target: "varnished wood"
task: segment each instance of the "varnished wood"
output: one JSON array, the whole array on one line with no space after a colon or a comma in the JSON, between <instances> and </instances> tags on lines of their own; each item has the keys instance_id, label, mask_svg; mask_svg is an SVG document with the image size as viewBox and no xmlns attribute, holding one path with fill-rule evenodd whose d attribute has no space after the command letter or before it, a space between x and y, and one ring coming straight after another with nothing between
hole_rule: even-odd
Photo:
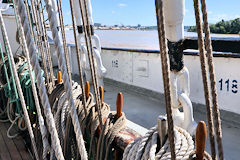
<instances>
[{"instance_id":1,"label":"varnished wood","mask_svg":"<svg viewBox=\"0 0 240 160\"><path fill-rule=\"evenodd\" d=\"M86 81L85 86L85 93L87 100L89 98L90 92L90 85L88 81Z\"/></svg>"},{"instance_id":2,"label":"varnished wood","mask_svg":"<svg viewBox=\"0 0 240 160\"><path fill-rule=\"evenodd\" d=\"M101 85L99 88L100 96L101 104L103 104L104 90L104 89Z\"/></svg>"},{"instance_id":3,"label":"varnished wood","mask_svg":"<svg viewBox=\"0 0 240 160\"><path fill-rule=\"evenodd\" d=\"M123 97L121 92L119 92L117 96L116 105L117 114L117 118L121 117L122 113L123 101Z\"/></svg>"},{"instance_id":4,"label":"varnished wood","mask_svg":"<svg viewBox=\"0 0 240 160\"><path fill-rule=\"evenodd\" d=\"M196 131L196 160L203 160L205 147L206 143L207 135L207 131L206 126L204 121L200 121L198 124Z\"/></svg>"},{"instance_id":5,"label":"varnished wood","mask_svg":"<svg viewBox=\"0 0 240 160\"><path fill-rule=\"evenodd\" d=\"M62 83L62 75L61 71L58 71L57 76L57 81L58 83Z\"/></svg>"}]
</instances>

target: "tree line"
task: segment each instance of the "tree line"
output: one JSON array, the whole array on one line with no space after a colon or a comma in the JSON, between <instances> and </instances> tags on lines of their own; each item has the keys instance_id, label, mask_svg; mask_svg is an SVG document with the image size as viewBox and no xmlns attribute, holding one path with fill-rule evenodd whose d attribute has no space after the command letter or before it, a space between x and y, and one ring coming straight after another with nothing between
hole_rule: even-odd
<instances>
[{"instance_id":1,"label":"tree line","mask_svg":"<svg viewBox=\"0 0 240 160\"><path fill-rule=\"evenodd\" d=\"M210 29L210 32L213 33L230 34L238 34L240 31L240 18L235 18L237 19L226 21L222 20L218 22L215 24L211 24L209 25ZM187 30L190 32L196 32L196 26L192 26Z\"/></svg>"}]
</instances>

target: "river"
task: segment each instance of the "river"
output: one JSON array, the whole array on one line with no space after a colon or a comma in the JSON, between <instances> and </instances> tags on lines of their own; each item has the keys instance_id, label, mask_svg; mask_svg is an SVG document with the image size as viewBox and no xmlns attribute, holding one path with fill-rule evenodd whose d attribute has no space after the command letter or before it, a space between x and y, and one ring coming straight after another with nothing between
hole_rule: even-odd
<instances>
[{"instance_id":1,"label":"river","mask_svg":"<svg viewBox=\"0 0 240 160\"><path fill-rule=\"evenodd\" d=\"M148 31L132 30L95 30L96 34L100 37L101 43L103 47L123 48L140 49L159 49L158 34L159 33L155 30ZM235 34L236 35L220 34L211 34L212 37L217 38L219 38L240 39L239 35ZM70 43L74 43L73 31L71 30L67 30L66 32L67 42ZM197 34L193 32L185 32L185 37L197 37Z\"/></svg>"}]
</instances>

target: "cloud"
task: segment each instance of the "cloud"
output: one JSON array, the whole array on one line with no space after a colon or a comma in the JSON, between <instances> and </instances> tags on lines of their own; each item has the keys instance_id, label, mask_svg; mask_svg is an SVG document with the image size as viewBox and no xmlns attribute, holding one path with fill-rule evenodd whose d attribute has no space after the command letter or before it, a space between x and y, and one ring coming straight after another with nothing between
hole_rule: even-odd
<instances>
[{"instance_id":1,"label":"cloud","mask_svg":"<svg viewBox=\"0 0 240 160\"><path fill-rule=\"evenodd\" d=\"M128 6L124 3L121 3L117 6L121 7L125 7Z\"/></svg>"},{"instance_id":2,"label":"cloud","mask_svg":"<svg viewBox=\"0 0 240 160\"><path fill-rule=\"evenodd\" d=\"M209 14L210 14L214 13L211 11L206 12Z\"/></svg>"}]
</instances>

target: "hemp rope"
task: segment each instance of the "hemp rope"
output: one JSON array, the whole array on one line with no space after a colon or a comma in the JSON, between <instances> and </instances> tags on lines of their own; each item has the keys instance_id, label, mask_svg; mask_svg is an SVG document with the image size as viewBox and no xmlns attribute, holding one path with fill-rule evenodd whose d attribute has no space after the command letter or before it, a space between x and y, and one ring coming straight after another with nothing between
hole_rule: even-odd
<instances>
[{"instance_id":1,"label":"hemp rope","mask_svg":"<svg viewBox=\"0 0 240 160\"><path fill-rule=\"evenodd\" d=\"M224 159L223 147L222 142L222 137L221 122L219 109L218 102L216 85L215 74L213 61L212 48L211 40L210 35L210 31L208 23L208 18L206 6L206 2L205 0L201 0L202 9L204 26L205 39L208 62L208 65L210 80L211 91L212 97L213 110L214 118L216 133L218 147L219 159L222 160Z\"/></svg>"},{"instance_id":2,"label":"hemp rope","mask_svg":"<svg viewBox=\"0 0 240 160\"><path fill-rule=\"evenodd\" d=\"M91 77L93 81L93 85L94 89L97 112L99 112L99 116L100 127L102 128L103 126L101 109L100 100L100 94L99 94L97 78L96 69L94 61L92 41L91 36L91 30L90 28L88 15L87 4L85 0L82 2L84 2L84 6L82 4L81 0L79 0L80 9L81 13L82 20L84 28L84 29L86 33L84 34L85 40L88 56L90 67L91 73ZM85 10L85 15L84 17L84 12ZM83 8L83 6L84 7L84 11ZM86 19L86 23L85 21ZM87 27L88 25L88 29Z\"/></svg>"},{"instance_id":3,"label":"hemp rope","mask_svg":"<svg viewBox=\"0 0 240 160\"><path fill-rule=\"evenodd\" d=\"M41 54L42 62L43 62L43 66L44 74L46 77L47 86L50 86L49 77L47 66L46 60L42 44L42 39L40 31L40 25L38 21L38 17L35 9L36 5L34 8L33 0L31 0L32 5L31 6L32 15L32 19L35 21L37 34L37 40L38 44L37 42L38 45L35 46ZM31 21L28 21L30 22L30 26L31 24L32 26ZM31 19L30 16L29 19Z\"/></svg>"},{"instance_id":4,"label":"hemp rope","mask_svg":"<svg viewBox=\"0 0 240 160\"><path fill-rule=\"evenodd\" d=\"M168 127L168 136L170 144L171 154L171 156L172 160L174 160L176 159L175 150L175 145L174 134L173 125L172 112L171 103L170 84L169 63L166 41L164 21L163 8L163 4L162 0L155 0L156 14L157 18L158 30L159 41L161 57L162 69L163 79L164 85L164 89L166 108L167 117Z\"/></svg>"},{"instance_id":5,"label":"hemp rope","mask_svg":"<svg viewBox=\"0 0 240 160\"><path fill-rule=\"evenodd\" d=\"M26 12L23 1L21 0L15 0L17 5L18 10L17 10L19 14L21 19L21 23L23 27L24 31L24 35L25 35L28 48L31 60L31 64L32 64L37 81L37 85L39 90L41 100L43 108L44 108L44 112L46 120L49 129L50 135L51 133L52 146L55 151L55 152L57 159L62 160L64 159L61 146L60 147L60 143L56 129L52 113L51 114L51 110L47 93L46 88L44 83L43 78L40 73L41 73L41 69L37 58L36 50L33 44L33 40L29 32L29 28L30 28L26 13Z\"/></svg>"},{"instance_id":6,"label":"hemp rope","mask_svg":"<svg viewBox=\"0 0 240 160\"><path fill-rule=\"evenodd\" d=\"M31 34L33 38L34 37L35 39L35 33L34 35L32 22L31 19L32 21L30 14L30 12L28 6L28 1L25 1L25 7L26 9L29 22L32 27L30 27ZM36 47L36 43L34 40L34 44Z\"/></svg>"},{"instance_id":7,"label":"hemp rope","mask_svg":"<svg viewBox=\"0 0 240 160\"><path fill-rule=\"evenodd\" d=\"M59 17L60 24L62 36L63 43L65 55L66 62L68 74L69 74L69 77L70 83L72 79L70 65L69 58L69 54L66 41L65 28L63 18L62 9L61 0L56 0L57 2Z\"/></svg>"},{"instance_id":8,"label":"hemp rope","mask_svg":"<svg viewBox=\"0 0 240 160\"><path fill-rule=\"evenodd\" d=\"M32 129L30 120L26 106L26 105L23 94L22 90L18 76L14 60L12 52L9 41L8 39L6 30L2 15L1 11L0 14L0 23L3 37L5 40L7 49L9 53L10 58L10 62L12 65L14 76L14 77L16 81L17 88L21 103L24 114L25 122L26 122L29 133L33 148L35 156L36 159L38 160L39 158L37 151L36 144L34 138L33 130Z\"/></svg>"},{"instance_id":9,"label":"hemp rope","mask_svg":"<svg viewBox=\"0 0 240 160\"><path fill-rule=\"evenodd\" d=\"M35 106L37 111L38 118L40 130L43 144L43 153L42 158L45 160L47 159L47 156L48 150L50 146L48 142L47 135L47 131L41 111L40 104L38 97L37 91L34 78L33 79L32 71L32 67L30 61L30 59L27 47L26 40L24 36L24 34L22 26L20 24L19 29L20 31L20 35L22 39L23 45L23 49L26 54L25 54L26 56L30 78L31 80L32 90L35 102ZM18 22L20 22L19 16L17 12L16 11L16 16L15 16Z\"/></svg>"},{"instance_id":10,"label":"hemp rope","mask_svg":"<svg viewBox=\"0 0 240 160\"><path fill-rule=\"evenodd\" d=\"M143 137L139 138L136 139L129 144L124 151L123 156L123 160L133 160L133 159L137 160L148 159L152 160L159 159L164 160L171 159L171 154L168 139L165 143L159 150L157 150L158 146L158 133L157 126L155 126L150 129ZM189 155L193 153L194 147L194 143L189 133L183 129L175 126L174 129L174 134L176 141L176 159L182 160L185 159L189 159Z\"/></svg>"},{"instance_id":11,"label":"hemp rope","mask_svg":"<svg viewBox=\"0 0 240 160\"><path fill-rule=\"evenodd\" d=\"M209 84L207 75L206 62L205 48L203 36L202 26L200 14L199 4L199 0L194 0L194 6L195 12L196 24L198 36L198 43L200 55L201 68L203 81L204 91L205 101L206 105L206 109L208 124L209 135L211 150L212 159L216 160L215 142L214 137L215 133L214 132L213 123L212 110L210 100L209 89L208 84Z\"/></svg>"},{"instance_id":12,"label":"hemp rope","mask_svg":"<svg viewBox=\"0 0 240 160\"><path fill-rule=\"evenodd\" d=\"M75 17L74 12L73 2L72 1L74 0L70 0L70 5L72 20L73 30L74 38L76 46L74 47L76 47L76 51L78 66L80 81L80 85L83 86L84 86L84 82L83 78L82 67L80 53L79 48L79 44L77 38L76 31L76 27L74 17ZM86 109L86 98L85 91L84 87L82 87L83 99L83 104L85 115L86 117L88 113Z\"/></svg>"},{"instance_id":13,"label":"hemp rope","mask_svg":"<svg viewBox=\"0 0 240 160\"><path fill-rule=\"evenodd\" d=\"M57 19L56 15L53 14L53 10L52 5L53 2L49 0L45 0L45 2L49 19L51 31L52 31L53 39L57 49L57 54L59 63L61 70L63 73L63 82L64 86L70 106L71 114L72 121L76 135L77 142L79 151L82 159L87 159L87 154L83 138L81 131L80 124L78 120L78 118L72 95L69 78L66 69L66 65L65 59L63 55L64 53L62 43L61 43L57 28L57 24L56 23Z\"/></svg>"},{"instance_id":14,"label":"hemp rope","mask_svg":"<svg viewBox=\"0 0 240 160\"><path fill-rule=\"evenodd\" d=\"M50 46L48 41L48 37L46 29L46 24L44 20L44 15L43 11L42 0L40 0L40 4L38 0L37 0L38 11L40 19L40 25L42 26L43 34L44 41L47 57L50 73L50 75L52 86L53 88L55 85L55 83L53 69L52 59L50 50ZM42 9L42 11L40 11L40 6Z\"/></svg>"}]
</instances>

